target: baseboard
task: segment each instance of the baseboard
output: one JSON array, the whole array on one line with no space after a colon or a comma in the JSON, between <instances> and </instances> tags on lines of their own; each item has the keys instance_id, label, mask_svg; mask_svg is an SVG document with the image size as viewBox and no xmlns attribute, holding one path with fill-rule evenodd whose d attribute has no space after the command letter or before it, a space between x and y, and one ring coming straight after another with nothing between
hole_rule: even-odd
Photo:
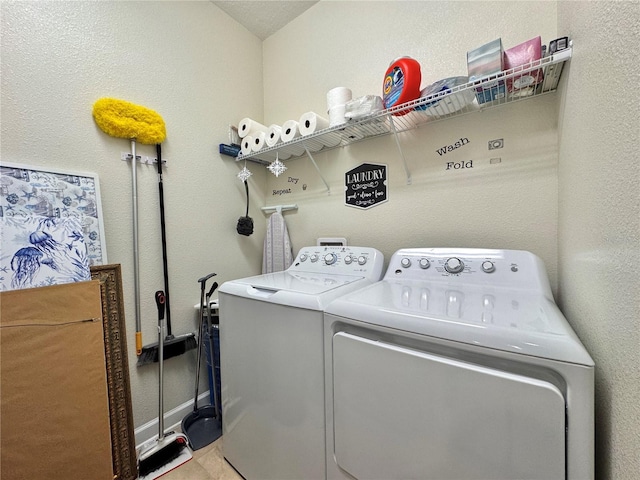
<instances>
[{"instance_id":1,"label":"baseboard","mask_svg":"<svg viewBox=\"0 0 640 480\"><path fill-rule=\"evenodd\" d=\"M193 410L193 400L189 400L164 414L164 423L166 431L173 430L179 430L182 419ZM158 418L155 419L142 425L134 430L135 440L137 450L144 444L149 441L158 437ZM198 406L210 405L209 391L198 395Z\"/></svg>"}]
</instances>

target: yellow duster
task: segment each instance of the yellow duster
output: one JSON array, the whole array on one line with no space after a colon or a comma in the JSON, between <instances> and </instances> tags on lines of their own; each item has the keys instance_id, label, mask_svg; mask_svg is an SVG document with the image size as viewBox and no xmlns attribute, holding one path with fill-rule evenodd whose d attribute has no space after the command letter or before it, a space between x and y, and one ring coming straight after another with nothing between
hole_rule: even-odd
<instances>
[{"instance_id":1,"label":"yellow duster","mask_svg":"<svg viewBox=\"0 0 640 480\"><path fill-rule=\"evenodd\" d=\"M158 154L159 173L161 168L160 145L166 138L166 129L164 121L158 113L145 107L121 100L112 98L101 98L94 103L93 110L93 116L96 123L102 131L111 136L130 140L131 150L133 221L135 299L136 339L136 353L139 357L143 351L141 325L138 244L138 215L137 192L137 166L136 143L149 144L155 144Z\"/></svg>"},{"instance_id":2,"label":"yellow duster","mask_svg":"<svg viewBox=\"0 0 640 480\"><path fill-rule=\"evenodd\" d=\"M164 121L158 113L148 108L125 101L112 98L101 98L94 103L93 110L93 116L100 129L110 136L120 138L133 139L143 144L160 144L166 139L166 129Z\"/></svg>"}]
</instances>

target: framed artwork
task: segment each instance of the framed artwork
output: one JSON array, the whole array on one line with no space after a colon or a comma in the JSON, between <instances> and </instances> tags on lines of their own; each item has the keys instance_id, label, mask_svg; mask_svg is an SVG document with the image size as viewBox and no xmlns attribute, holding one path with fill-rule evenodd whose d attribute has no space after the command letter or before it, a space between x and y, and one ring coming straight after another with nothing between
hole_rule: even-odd
<instances>
[{"instance_id":1,"label":"framed artwork","mask_svg":"<svg viewBox=\"0 0 640 480\"><path fill-rule=\"evenodd\" d=\"M0 253L0 290L37 287L86 280L90 278L89 267L107 263L105 238L98 177L94 174L74 172L2 162L0 166L0 235L3 247Z\"/></svg>"},{"instance_id":2,"label":"framed artwork","mask_svg":"<svg viewBox=\"0 0 640 480\"><path fill-rule=\"evenodd\" d=\"M124 308L124 300L122 288L121 268L119 264L91 266L91 280L100 280L101 288L104 340L108 390L114 480L135 480L137 476L137 466L128 362Z\"/></svg>"}]
</instances>

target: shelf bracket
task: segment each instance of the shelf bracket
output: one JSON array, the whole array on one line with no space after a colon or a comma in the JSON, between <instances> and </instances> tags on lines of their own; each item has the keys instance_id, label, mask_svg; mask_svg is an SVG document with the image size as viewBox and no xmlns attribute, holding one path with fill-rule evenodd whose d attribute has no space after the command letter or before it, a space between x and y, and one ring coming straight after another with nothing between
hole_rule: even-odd
<instances>
[{"instance_id":1,"label":"shelf bracket","mask_svg":"<svg viewBox=\"0 0 640 480\"><path fill-rule=\"evenodd\" d=\"M412 181L411 174L408 168L407 162L402 149L400 143L397 130L395 124L393 120L393 115L388 115L391 128L402 160L407 180L407 185L411 185Z\"/></svg>"},{"instance_id":2,"label":"shelf bracket","mask_svg":"<svg viewBox=\"0 0 640 480\"><path fill-rule=\"evenodd\" d=\"M318 173L323 182L324 183L327 190L327 194L330 194L330 187L328 183L322 174L318 166L310 152L305 142L302 142L303 146L308 156Z\"/></svg>"}]
</instances>

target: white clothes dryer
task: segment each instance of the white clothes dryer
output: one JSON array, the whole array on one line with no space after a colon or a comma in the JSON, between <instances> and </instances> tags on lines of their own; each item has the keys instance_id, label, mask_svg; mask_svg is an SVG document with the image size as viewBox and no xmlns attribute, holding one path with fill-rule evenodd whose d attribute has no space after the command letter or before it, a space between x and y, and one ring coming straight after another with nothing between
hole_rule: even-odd
<instances>
[{"instance_id":1,"label":"white clothes dryer","mask_svg":"<svg viewBox=\"0 0 640 480\"><path fill-rule=\"evenodd\" d=\"M383 272L383 254L374 248L350 246L313 246L302 248L291 266L285 271L226 282L219 288L219 306L223 435L223 452L226 459L246 479L301 480L326 479L323 311L326 305L337 297L380 280Z\"/></svg>"},{"instance_id":2,"label":"white clothes dryer","mask_svg":"<svg viewBox=\"0 0 640 480\"><path fill-rule=\"evenodd\" d=\"M464 480L565 479L594 479L594 362L554 302L542 260L529 252L509 250L417 248L399 250L393 255L383 280L333 301L325 310L325 350L327 449L327 475L329 479L411 479Z\"/></svg>"}]
</instances>

